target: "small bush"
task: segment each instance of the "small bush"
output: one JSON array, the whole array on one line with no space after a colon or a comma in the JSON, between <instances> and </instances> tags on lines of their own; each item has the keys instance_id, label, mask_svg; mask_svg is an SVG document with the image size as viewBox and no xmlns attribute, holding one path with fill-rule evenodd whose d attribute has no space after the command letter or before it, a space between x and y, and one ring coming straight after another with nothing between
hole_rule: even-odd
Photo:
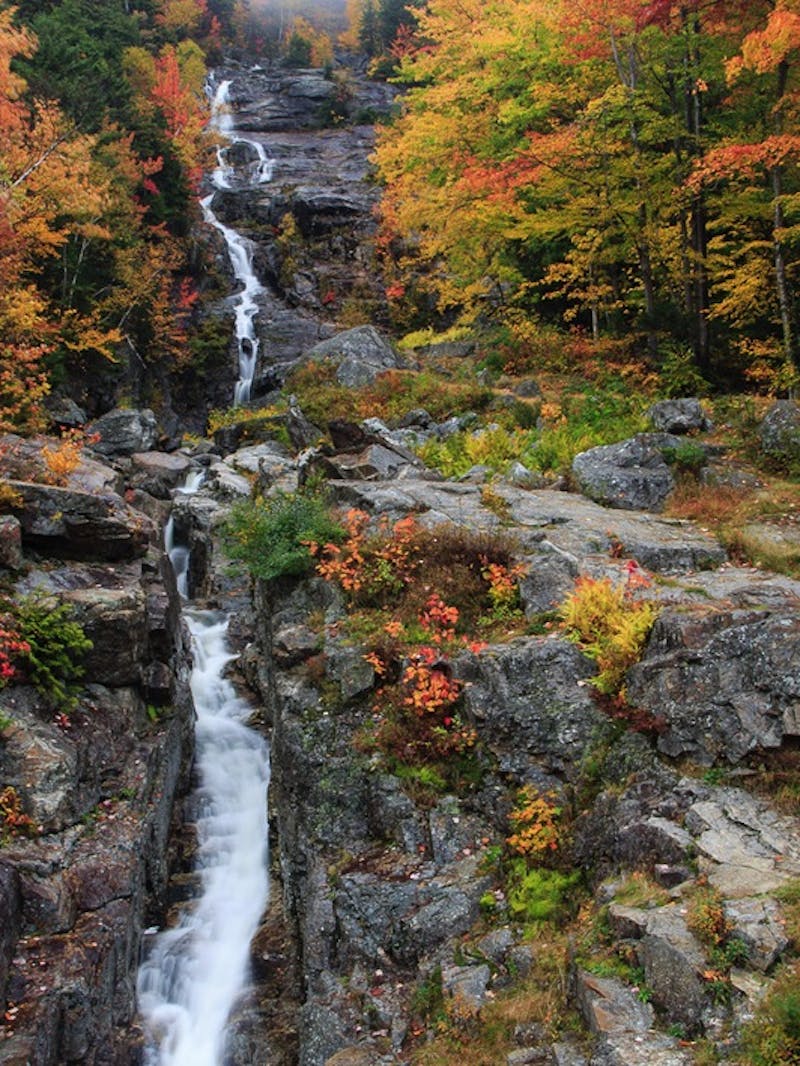
<instances>
[{"instance_id":1,"label":"small bush","mask_svg":"<svg viewBox=\"0 0 800 1066\"><path fill-rule=\"evenodd\" d=\"M510 430L500 427L454 434L441 441L434 439L425 442L418 450L419 457L429 466L439 470L447 477L459 477L474 465L483 465L496 472L504 471L512 461L521 460L535 440L535 434L521 430Z\"/></svg>"},{"instance_id":2,"label":"small bush","mask_svg":"<svg viewBox=\"0 0 800 1066\"><path fill-rule=\"evenodd\" d=\"M509 820L515 825L515 832L507 838L507 843L514 852L529 858L538 857L557 850L561 841L561 828L559 821L561 809L552 802L552 797L547 797L536 793L532 786L524 786L517 798L517 805L509 815Z\"/></svg>"},{"instance_id":3,"label":"small bush","mask_svg":"<svg viewBox=\"0 0 800 1066\"><path fill-rule=\"evenodd\" d=\"M60 442L56 447L44 446L42 450L42 457L45 467L44 480L49 484L63 486L67 484L69 477L80 464L84 446L96 443L100 438L100 434L87 434L81 427L64 431Z\"/></svg>"},{"instance_id":4,"label":"small bush","mask_svg":"<svg viewBox=\"0 0 800 1066\"><path fill-rule=\"evenodd\" d=\"M690 440L684 440L674 447L667 447L661 450L666 462L675 468L678 475L687 474L697 475L702 468L707 462L707 454L702 445Z\"/></svg>"},{"instance_id":5,"label":"small bush","mask_svg":"<svg viewBox=\"0 0 800 1066\"><path fill-rule=\"evenodd\" d=\"M21 639L29 648L18 653L16 668L20 675L31 682L40 694L50 701L55 711L66 716L76 705L84 670L82 660L92 646L79 623L71 619L71 609L67 604L56 605L37 597L27 597L11 607Z\"/></svg>"},{"instance_id":6,"label":"small bush","mask_svg":"<svg viewBox=\"0 0 800 1066\"><path fill-rule=\"evenodd\" d=\"M559 609L562 626L568 637L578 643L587 654L596 660L601 671L592 679L593 685L604 695L614 696L622 692L625 673L640 657L659 612L658 606L648 601L634 598L633 592L636 588L649 583L634 562L630 563L626 585L614 585L609 578L599 580L588 577L579 577L574 590Z\"/></svg>"},{"instance_id":7,"label":"small bush","mask_svg":"<svg viewBox=\"0 0 800 1066\"><path fill-rule=\"evenodd\" d=\"M703 396L708 394L709 384L698 370L693 353L690 348L673 343L665 346L659 369L659 391L664 397L673 398Z\"/></svg>"},{"instance_id":8,"label":"small bush","mask_svg":"<svg viewBox=\"0 0 800 1066\"><path fill-rule=\"evenodd\" d=\"M522 858L511 861L507 885L507 896L509 911L512 917L527 924L558 921L566 916L573 908L574 890L580 881L580 873L576 871L568 874L558 871L536 867L530 868L526 859Z\"/></svg>"},{"instance_id":9,"label":"small bush","mask_svg":"<svg viewBox=\"0 0 800 1066\"><path fill-rule=\"evenodd\" d=\"M35 835L36 827L32 819L23 811L21 798L14 787L6 786L0 793L0 844L6 842L10 837L24 835Z\"/></svg>"},{"instance_id":10,"label":"small bush","mask_svg":"<svg viewBox=\"0 0 800 1066\"><path fill-rule=\"evenodd\" d=\"M283 576L299 576L313 569L314 561L310 546L317 543L334 544L344 538L344 530L333 516L328 506L320 497L303 494L278 493L272 498L242 501L234 506L223 530L223 542L226 552L231 559L242 562L255 577L268 581Z\"/></svg>"}]
</instances>

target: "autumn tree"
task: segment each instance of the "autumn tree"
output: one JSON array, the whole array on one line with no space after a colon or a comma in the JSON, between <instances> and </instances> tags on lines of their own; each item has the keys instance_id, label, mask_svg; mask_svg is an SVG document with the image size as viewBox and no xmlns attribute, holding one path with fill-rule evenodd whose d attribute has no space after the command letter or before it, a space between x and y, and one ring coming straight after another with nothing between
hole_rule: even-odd
<instances>
[{"instance_id":1,"label":"autumn tree","mask_svg":"<svg viewBox=\"0 0 800 1066\"><path fill-rule=\"evenodd\" d=\"M385 254L390 295L434 299L441 314L469 319L491 317L511 324L537 317L573 322L592 332L638 336L656 365L667 343L686 344L703 372L729 373L743 306L753 307L749 338L764 344L777 321L787 354L794 343L796 311L793 294L795 194L795 69L797 0L759 7L735 0L581 0L577 3L518 0L487 6L472 0L431 0L418 16L416 47L406 48L399 75L408 85L400 120L381 132L375 158L385 183L381 244ZM764 303L766 249L772 258L771 300Z\"/></svg>"}]
</instances>

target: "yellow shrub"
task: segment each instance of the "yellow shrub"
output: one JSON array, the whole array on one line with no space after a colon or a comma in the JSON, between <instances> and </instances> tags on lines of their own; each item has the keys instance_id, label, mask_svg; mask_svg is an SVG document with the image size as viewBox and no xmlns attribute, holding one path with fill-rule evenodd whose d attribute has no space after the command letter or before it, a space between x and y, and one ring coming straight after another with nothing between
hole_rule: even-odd
<instances>
[{"instance_id":1,"label":"yellow shrub","mask_svg":"<svg viewBox=\"0 0 800 1066\"><path fill-rule=\"evenodd\" d=\"M540 857L557 849L560 842L560 828L558 822L562 810L555 806L550 798L537 793L531 786L527 784L521 791L518 797L518 805L509 815L509 819L516 827L516 831L506 839L508 844L518 854L528 857Z\"/></svg>"},{"instance_id":2,"label":"yellow shrub","mask_svg":"<svg viewBox=\"0 0 800 1066\"><path fill-rule=\"evenodd\" d=\"M613 695L621 692L626 672L640 657L659 612L659 606L649 601L633 598L632 589L649 583L633 563L626 584L617 586L609 579L578 578L573 591L559 609L562 627L569 638L580 644L584 651L596 661L600 671L591 681L602 694Z\"/></svg>"}]
</instances>

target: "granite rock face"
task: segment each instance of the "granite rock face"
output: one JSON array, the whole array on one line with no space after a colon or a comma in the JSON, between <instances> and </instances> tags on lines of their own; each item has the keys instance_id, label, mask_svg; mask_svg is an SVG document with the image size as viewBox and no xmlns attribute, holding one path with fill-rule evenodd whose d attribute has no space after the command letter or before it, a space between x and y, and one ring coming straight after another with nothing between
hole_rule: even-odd
<instances>
[{"instance_id":1,"label":"granite rock face","mask_svg":"<svg viewBox=\"0 0 800 1066\"><path fill-rule=\"evenodd\" d=\"M796 462L800 457L800 406L793 400L779 400L774 403L764 418L759 429L759 436L762 449L770 458L785 462Z\"/></svg>"},{"instance_id":2,"label":"granite rock face","mask_svg":"<svg viewBox=\"0 0 800 1066\"><path fill-rule=\"evenodd\" d=\"M659 750L671 757L687 756L704 766L723 761L735 764L755 750L775 749L800 733L800 681L796 668L800 651L800 615L795 608L773 611L762 609L665 611L656 624L644 660L631 670L628 683L629 698L637 705L664 719L665 728L658 740Z\"/></svg>"},{"instance_id":3,"label":"granite rock face","mask_svg":"<svg viewBox=\"0 0 800 1066\"><path fill-rule=\"evenodd\" d=\"M21 496L22 505L19 514L23 545L62 558L102 560L112 562L121 561L143 556L157 535L154 523L143 513L132 508L115 493L108 492L101 495L72 488L10 480L9 485Z\"/></svg>"},{"instance_id":4,"label":"granite rock face","mask_svg":"<svg viewBox=\"0 0 800 1066\"><path fill-rule=\"evenodd\" d=\"M608 507L655 512L661 511L668 496L675 486L673 474L664 457L664 448L678 448L679 440L670 434L642 434L617 444L599 446L578 454L573 460L572 473L582 494Z\"/></svg>"},{"instance_id":5,"label":"granite rock face","mask_svg":"<svg viewBox=\"0 0 800 1066\"><path fill-rule=\"evenodd\" d=\"M7 1063L132 1062L135 1058L135 983L143 931L155 909L163 905L169 871L168 850L175 800L186 785L192 746L192 701L189 693L187 639L179 620L174 578L158 553L122 562L107 558L95 562L31 559L25 551L14 593L35 595L69 606L93 644L85 659L85 683L68 715L31 685L7 684L2 693L3 715L9 720L0 739L0 779L4 788L13 789L32 825L30 834L5 837L0 868L0 1002L13 1005L2 1032L0 1060Z\"/></svg>"}]
</instances>

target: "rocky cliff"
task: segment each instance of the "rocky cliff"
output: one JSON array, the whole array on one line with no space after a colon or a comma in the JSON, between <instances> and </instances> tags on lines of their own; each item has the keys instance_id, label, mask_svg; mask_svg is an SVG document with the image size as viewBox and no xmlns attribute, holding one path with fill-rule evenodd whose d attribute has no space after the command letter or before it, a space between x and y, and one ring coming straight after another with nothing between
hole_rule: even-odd
<instances>
[{"instance_id":1,"label":"rocky cliff","mask_svg":"<svg viewBox=\"0 0 800 1066\"><path fill-rule=\"evenodd\" d=\"M143 931L165 904L176 799L187 784L192 748L192 708L187 686L189 662L173 577L160 546L160 521L166 506L148 495L152 517L128 502L137 494L126 475L149 467L148 455L122 460L116 468L86 456L60 487L31 480L43 471L43 442L4 437L2 444L14 512L4 525L4 585L17 602L63 606L92 643L84 662L83 686L69 709L35 684L11 684L2 691L4 729L0 741L0 773L7 796L18 797L27 820L25 833L15 833L4 809L0 855L3 927L0 943L0 992L4 1013L0 1058L3 1063L130 1062L136 1060L135 982ZM165 495L169 477L159 479Z\"/></svg>"}]
</instances>

